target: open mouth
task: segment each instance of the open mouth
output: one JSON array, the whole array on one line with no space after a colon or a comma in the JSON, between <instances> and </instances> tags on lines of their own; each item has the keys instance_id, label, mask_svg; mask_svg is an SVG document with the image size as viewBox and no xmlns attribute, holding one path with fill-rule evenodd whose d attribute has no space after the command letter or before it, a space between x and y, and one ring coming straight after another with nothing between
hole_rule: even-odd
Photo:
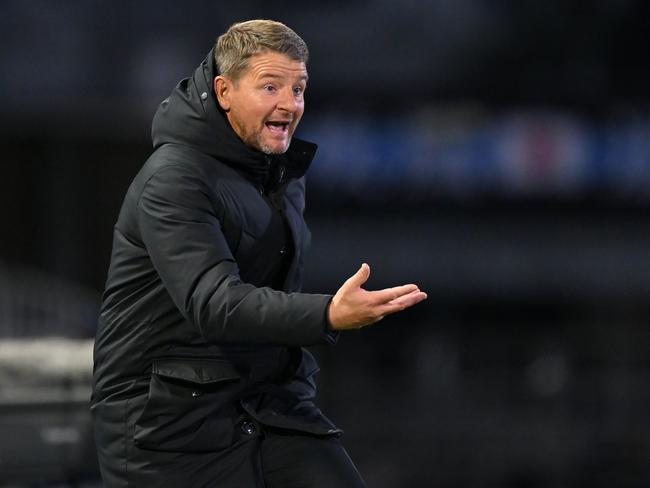
<instances>
[{"instance_id":1,"label":"open mouth","mask_svg":"<svg viewBox=\"0 0 650 488\"><path fill-rule=\"evenodd\" d=\"M287 134L290 122L284 121L266 121L265 126L272 132L278 134Z\"/></svg>"}]
</instances>

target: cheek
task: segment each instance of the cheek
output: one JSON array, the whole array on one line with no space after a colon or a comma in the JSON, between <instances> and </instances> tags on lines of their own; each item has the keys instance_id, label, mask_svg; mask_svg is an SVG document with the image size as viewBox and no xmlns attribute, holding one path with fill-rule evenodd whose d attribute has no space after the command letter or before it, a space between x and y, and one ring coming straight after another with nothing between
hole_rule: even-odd
<instances>
[{"instance_id":1,"label":"cheek","mask_svg":"<svg viewBox=\"0 0 650 488\"><path fill-rule=\"evenodd\" d=\"M263 125L262 122L263 118L259 113L249 106L240 113L242 122L246 127L248 131L254 131L258 130Z\"/></svg>"},{"instance_id":2,"label":"cheek","mask_svg":"<svg viewBox=\"0 0 650 488\"><path fill-rule=\"evenodd\" d=\"M248 116L251 123L260 126L264 126L264 121L268 119L273 113L273 109L264 104L258 103L251 103L248 107Z\"/></svg>"},{"instance_id":3,"label":"cheek","mask_svg":"<svg viewBox=\"0 0 650 488\"><path fill-rule=\"evenodd\" d=\"M300 121L304 111L304 104L300 106L300 107L295 113L295 122L294 126L297 126L299 122Z\"/></svg>"},{"instance_id":4,"label":"cheek","mask_svg":"<svg viewBox=\"0 0 650 488\"><path fill-rule=\"evenodd\" d=\"M264 114L266 109L257 97L247 96L249 97L243 97L238 100L237 109L240 119L245 121L249 124L259 124L260 119L264 118Z\"/></svg>"}]
</instances>

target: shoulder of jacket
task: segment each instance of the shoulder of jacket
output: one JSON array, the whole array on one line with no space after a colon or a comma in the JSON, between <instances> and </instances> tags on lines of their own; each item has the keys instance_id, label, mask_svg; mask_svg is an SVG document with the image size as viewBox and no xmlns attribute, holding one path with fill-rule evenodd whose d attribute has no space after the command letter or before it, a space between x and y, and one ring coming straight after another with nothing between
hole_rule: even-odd
<instances>
[{"instance_id":1,"label":"shoulder of jacket","mask_svg":"<svg viewBox=\"0 0 650 488\"><path fill-rule=\"evenodd\" d=\"M194 193L196 189L214 203L219 200L220 187L225 165L211 157L193 149L178 145L166 144L156 149L147 160L134 180L129 191L131 201L138 206L144 193L152 193L169 197L176 195L180 197L183 193Z\"/></svg>"},{"instance_id":2,"label":"shoulder of jacket","mask_svg":"<svg viewBox=\"0 0 650 488\"><path fill-rule=\"evenodd\" d=\"M185 175L189 177L196 177L200 182L213 190L217 190L218 182L225 176L235 172L228 165L210 155L191 147L178 144L166 144L157 148L146 161L136 179L139 179L142 189L153 178L167 172L170 176L179 175Z\"/></svg>"}]
</instances>

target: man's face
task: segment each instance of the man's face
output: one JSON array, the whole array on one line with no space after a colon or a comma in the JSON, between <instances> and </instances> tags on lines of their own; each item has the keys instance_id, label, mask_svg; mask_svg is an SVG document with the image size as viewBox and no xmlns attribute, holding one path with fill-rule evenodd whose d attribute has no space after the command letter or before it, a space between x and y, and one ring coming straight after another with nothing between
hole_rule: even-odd
<instances>
[{"instance_id":1,"label":"man's face","mask_svg":"<svg viewBox=\"0 0 650 488\"><path fill-rule=\"evenodd\" d=\"M224 110L233 129L245 143L267 154L282 154L288 149L292 136L304 111L304 93L307 82L307 71L304 63L272 51L267 51L251 57L247 69L236 82L222 76L217 76L214 81L214 87L218 102Z\"/></svg>"}]
</instances>

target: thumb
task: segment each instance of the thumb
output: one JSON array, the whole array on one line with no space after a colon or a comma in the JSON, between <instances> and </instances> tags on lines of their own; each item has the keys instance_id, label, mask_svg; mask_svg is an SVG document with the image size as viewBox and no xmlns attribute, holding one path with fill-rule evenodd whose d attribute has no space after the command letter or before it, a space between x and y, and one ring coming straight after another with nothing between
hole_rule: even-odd
<instances>
[{"instance_id":1,"label":"thumb","mask_svg":"<svg viewBox=\"0 0 650 488\"><path fill-rule=\"evenodd\" d=\"M370 269L369 264L363 263L357 272L353 276L349 278L348 282L350 286L357 287L361 287L368 279L370 275Z\"/></svg>"}]
</instances>

